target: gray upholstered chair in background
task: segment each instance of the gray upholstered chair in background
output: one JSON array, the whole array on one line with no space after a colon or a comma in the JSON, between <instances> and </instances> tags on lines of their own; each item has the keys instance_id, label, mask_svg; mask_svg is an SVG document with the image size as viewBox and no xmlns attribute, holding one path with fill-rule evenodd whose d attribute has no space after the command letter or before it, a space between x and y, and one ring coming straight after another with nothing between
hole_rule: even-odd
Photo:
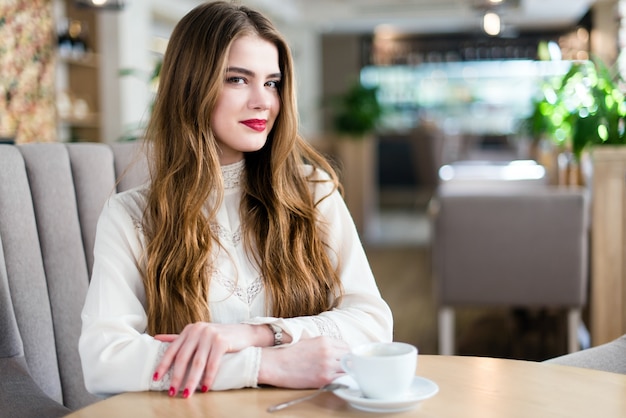
<instances>
[{"instance_id":1,"label":"gray upholstered chair in background","mask_svg":"<svg viewBox=\"0 0 626 418\"><path fill-rule=\"evenodd\" d=\"M441 354L454 354L455 308L472 306L537 307L564 308L568 313L568 348L569 352L578 350L577 332L581 321L581 311L587 300L588 266L588 206L585 190L539 186L517 187L505 182L497 186L458 187L440 188L434 201L433 236L433 272L437 290L439 331L439 350Z\"/></svg>"},{"instance_id":2,"label":"gray upholstered chair in background","mask_svg":"<svg viewBox=\"0 0 626 418\"><path fill-rule=\"evenodd\" d=\"M80 315L89 280L92 260L93 237L98 216L107 197L116 191L116 177L122 168L115 166L114 148L104 144L43 144L0 145L0 254L0 411L2 416L29 417L54 417L63 415L99 399L87 392L84 385L77 347L81 324ZM135 180L137 184L147 178L145 160L139 159ZM125 187L131 187L131 182L126 180Z\"/></svg>"},{"instance_id":3,"label":"gray upholstered chair in background","mask_svg":"<svg viewBox=\"0 0 626 418\"><path fill-rule=\"evenodd\" d=\"M549 363L600 370L617 373L626 374L626 335L624 335L610 342L573 353L568 354L547 360L545 361Z\"/></svg>"}]
</instances>

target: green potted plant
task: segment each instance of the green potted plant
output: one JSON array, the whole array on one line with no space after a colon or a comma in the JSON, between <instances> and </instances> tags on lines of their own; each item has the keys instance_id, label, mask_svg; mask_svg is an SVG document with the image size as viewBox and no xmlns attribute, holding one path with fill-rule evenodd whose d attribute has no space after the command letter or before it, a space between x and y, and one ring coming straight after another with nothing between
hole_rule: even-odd
<instances>
[{"instance_id":1,"label":"green potted plant","mask_svg":"<svg viewBox=\"0 0 626 418\"><path fill-rule=\"evenodd\" d=\"M611 339L610 332L619 331L616 327L603 334L598 330L614 312L621 302L618 298L612 298L616 284L626 283L626 275L621 267L626 251L626 236L620 222L626 217L626 189L623 185L626 167L626 107L623 94L620 88L622 80L605 66L602 62L597 60L574 63L566 74L544 88L542 96L534 104L533 112L528 121L531 133L552 138L559 148L570 149L575 159L589 164L588 183L591 199L590 205L591 221L590 256L591 260L590 285L592 298L590 319L593 339L597 345Z\"/></svg>"},{"instance_id":2,"label":"green potted plant","mask_svg":"<svg viewBox=\"0 0 626 418\"><path fill-rule=\"evenodd\" d=\"M533 103L533 111L528 121L531 133L536 137L544 135L551 139L560 148L570 150L576 159L580 159L582 153L589 145L600 144L614 145L626 143L626 133L624 126L626 119L626 104L619 86L619 77L612 75L608 68L599 60L573 62L570 69L564 76L551 81L542 88L542 96Z\"/></svg>"},{"instance_id":3,"label":"green potted plant","mask_svg":"<svg viewBox=\"0 0 626 418\"><path fill-rule=\"evenodd\" d=\"M357 81L349 85L348 89L344 93L333 98L329 103L332 119L332 125L334 141L332 146L339 162L339 171L343 187L345 201L351 213L358 231L363 236L367 236L378 206L377 180L377 142L374 135L375 130L382 113L382 108L378 101L377 94L377 88L368 88Z\"/></svg>"},{"instance_id":4,"label":"green potted plant","mask_svg":"<svg viewBox=\"0 0 626 418\"><path fill-rule=\"evenodd\" d=\"M352 138L362 138L374 131L382 114L382 108L378 100L376 87L371 88L362 85L358 80L350 86L345 93L334 98L332 102L333 116L333 127L336 133L343 136L348 136Z\"/></svg>"}]
</instances>

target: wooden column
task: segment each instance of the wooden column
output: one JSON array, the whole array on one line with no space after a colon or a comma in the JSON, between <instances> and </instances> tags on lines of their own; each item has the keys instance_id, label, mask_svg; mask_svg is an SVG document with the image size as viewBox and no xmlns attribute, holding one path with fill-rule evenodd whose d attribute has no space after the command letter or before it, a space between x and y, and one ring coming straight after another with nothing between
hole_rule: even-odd
<instances>
[{"instance_id":1,"label":"wooden column","mask_svg":"<svg viewBox=\"0 0 626 418\"><path fill-rule=\"evenodd\" d=\"M599 345L610 341L626 333L626 146L597 146L592 150L593 170L592 196L591 291L590 322L592 345Z\"/></svg>"},{"instance_id":2,"label":"wooden column","mask_svg":"<svg viewBox=\"0 0 626 418\"><path fill-rule=\"evenodd\" d=\"M371 232L376 217L378 201L377 178L377 140L372 134L361 138L340 137L335 139L335 145L340 163L340 178L344 187L344 195L346 203L362 239L366 239Z\"/></svg>"}]
</instances>

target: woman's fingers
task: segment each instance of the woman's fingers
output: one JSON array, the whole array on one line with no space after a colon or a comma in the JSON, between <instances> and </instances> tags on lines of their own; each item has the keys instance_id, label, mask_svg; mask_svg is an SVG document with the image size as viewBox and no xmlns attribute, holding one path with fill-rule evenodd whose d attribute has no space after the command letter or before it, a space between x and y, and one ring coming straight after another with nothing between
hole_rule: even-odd
<instances>
[{"instance_id":1,"label":"woman's fingers","mask_svg":"<svg viewBox=\"0 0 626 418\"><path fill-rule=\"evenodd\" d=\"M230 351L230 348L227 341L218 334L214 338L206 364L203 370L202 388L200 389L204 392L208 391L212 386L218 371L221 360L224 354Z\"/></svg>"},{"instance_id":2,"label":"woman's fingers","mask_svg":"<svg viewBox=\"0 0 626 418\"><path fill-rule=\"evenodd\" d=\"M158 334L154 336L155 339L162 342L172 342L180 335L176 334Z\"/></svg>"},{"instance_id":3,"label":"woman's fingers","mask_svg":"<svg viewBox=\"0 0 626 418\"><path fill-rule=\"evenodd\" d=\"M183 342L177 350L173 361L171 382L170 393L169 391L170 396L174 395L181 391L183 396L186 397L190 396L195 388L192 389L181 385L184 383L185 377L190 370L190 366L196 357L197 348L201 341L197 333L189 332L182 338L175 341L172 345L176 344L179 340L183 340Z\"/></svg>"},{"instance_id":4,"label":"woman's fingers","mask_svg":"<svg viewBox=\"0 0 626 418\"><path fill-rule=\"evenodd\" d=\"M164 342L169 342L170 344L166 350L160 362L155 370L153 377L154 380L157 380L161 378L165 375L172 365L177 354L179 348L183 342L184 338L178 335L168 334L161 334L154 338ZM165 336L167 336L168 340L160 339ZM168 337L172 336L173 338Z\"/></svg>"},{"instance_id":5,"label":"woman's fingers","mask_svg":"<svg viewBox=\"0 0 626 418\"><path fill-rule=\"evenodd\" d=\"M170 383L169 395L174 396L180 393L182 397L188 398L195 392L199 385L202 391L208 391L214 381L223 354L230 349L226 337L217 332L219 328L205 323L197 323L186 326L179 336L172 334L163 334L155 335L155 339L170 343L164 354L162 359L155 372L155 377L161 376L171 368L172 372Z\"/></svg>"},{"instance_id":6,"label":"woman's fingers","mask_svg":"<svg viewBox=\"0 0 626 418\"><path fill-rule=\"evenodd\" d=\"M172 370L169 395L174 396L179 393L186 398L192 395L199 388L203 391L209 391L216 377L224 354L228 352L235 352L247 347L248 342L257 330L250 325L214 324L198 322L185 327L180 335L172 334L158 334L153 337L158 341L170 343L155 371L153 379L157 380L163 376L168 370Z\"/></svg>"},{"instance_id":7,"label":"woman's fingers","mask_svg":"<svg viewBox=\"0 0 626 418\"><path fill-rule=\"evenodd\" d=\"M182 390L182 394L183 398L187 398L193 394L197 388L203 376L204 371L210 355L216 348L210 335L206 335L204 331L199 339L187 370L187 377ZM203 385L201 390L205 392L209 389Z\"/></svg>"}]
</instances>

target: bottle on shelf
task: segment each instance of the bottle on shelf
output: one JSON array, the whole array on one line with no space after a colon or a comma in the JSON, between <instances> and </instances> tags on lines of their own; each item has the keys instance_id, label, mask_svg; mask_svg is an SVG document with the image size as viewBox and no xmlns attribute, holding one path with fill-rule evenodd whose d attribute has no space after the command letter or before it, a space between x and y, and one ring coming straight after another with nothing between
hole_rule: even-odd
<instances>
[{"instance_id":1,"label":"bottle on shelf","mask_svg":"<svg viewBox=\"0 0 626 418\"><path fill-rule=\"evenodd\" d=\"M67 59L82 59L89 51L85 34L85 23L75 19L69 19L61 24L58 35L58 46L60 57Z\"/></svg>"}]
</instances>

